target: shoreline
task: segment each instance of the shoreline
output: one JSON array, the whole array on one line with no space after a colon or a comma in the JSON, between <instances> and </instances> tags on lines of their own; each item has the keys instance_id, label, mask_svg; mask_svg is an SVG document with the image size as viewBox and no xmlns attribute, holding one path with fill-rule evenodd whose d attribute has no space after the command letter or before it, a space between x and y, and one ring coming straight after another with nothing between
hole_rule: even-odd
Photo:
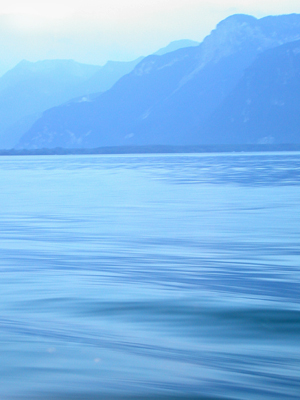
<instances>
[{"instance_id":1,"label":"shoreline","mask_svg":"<svg viewBox=\"0 0 300 400\"><path fill-rule=\"evenodd\" d=\"M195 153L221 153L236 152L240 153L247 152L295 152L300 151L300 144L249 144L247 145L202 145L176 146L158 145L136 146L112 146L92 148L53 148L31 149L16 149L0 150L0 156L17 156L50 155L82 155L129 154L172 154Z\"/></svg>"}]
</instances>

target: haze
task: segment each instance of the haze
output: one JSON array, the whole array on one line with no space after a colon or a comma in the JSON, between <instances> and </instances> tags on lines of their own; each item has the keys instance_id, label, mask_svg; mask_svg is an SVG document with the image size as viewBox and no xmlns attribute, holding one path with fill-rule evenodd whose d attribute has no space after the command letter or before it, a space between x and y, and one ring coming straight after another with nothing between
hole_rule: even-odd
<instances>
[{"instance_id":1,"label":"haze","mask_svg":"<svg viewBox=\"0 0 300 400\"><path fill-rule=\"evenodd\" d=\"M219 21L234 13L245 13L260 17L267 15L300 12L300 2L295 0L275 2L269 1L242 1L230 0L226 1L214 0L210 1L184 0L154 0L150 1L134 0L107 0L99 2L94 0L78 1L61 0L47 1L22 1L18 0L0 6L0 42L2 50L2 61L0 67L0 75L24 59L35 61L43 59L70 58L80 62L103 65L107 60L132 60L140 56L149 54L166 45L171 41L185 38L200 41L211 31Z\"/></svg>"}]
</instances>

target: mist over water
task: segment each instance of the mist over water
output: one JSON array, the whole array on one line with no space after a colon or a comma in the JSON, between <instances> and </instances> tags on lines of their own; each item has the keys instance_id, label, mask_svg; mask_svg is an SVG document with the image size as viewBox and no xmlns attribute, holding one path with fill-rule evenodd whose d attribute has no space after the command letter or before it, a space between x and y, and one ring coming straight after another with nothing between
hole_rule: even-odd
<instances>
[{"instance_id":1,"label":"mist over water","mask_svg":"<svg viewBox=\"0 0 300 400\"><path fill-rule=\"evenodd\" d=\"M0 157L0 247L1 255L0 274L0 399L170 399L300 399L300 307L299 303L300 261L300 153L106 156Z\"/></svg>"}]
</instances>

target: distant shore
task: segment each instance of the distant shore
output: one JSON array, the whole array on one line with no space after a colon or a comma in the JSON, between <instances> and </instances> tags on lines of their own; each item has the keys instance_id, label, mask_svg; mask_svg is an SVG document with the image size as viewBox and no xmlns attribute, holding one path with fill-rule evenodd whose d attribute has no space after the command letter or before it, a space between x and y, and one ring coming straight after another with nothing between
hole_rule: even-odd
<instances>
[{"instance_id":1,"label":"distant shore","mask_svg":"<svg viewBox=\"0 0 300 400\"><path fill-rule=\"evenodd\" d=\"M251 152L263 152L300 151L300 144L250 144L248 145L206 145L184 146L168 146L160 145L138 146L116 146L92 148L53 148L31 149L18 149L0 150L0 156L21 156L44 155L84 155L107 154L167 154L200 153Z\"/></svg>"}]
</instances>

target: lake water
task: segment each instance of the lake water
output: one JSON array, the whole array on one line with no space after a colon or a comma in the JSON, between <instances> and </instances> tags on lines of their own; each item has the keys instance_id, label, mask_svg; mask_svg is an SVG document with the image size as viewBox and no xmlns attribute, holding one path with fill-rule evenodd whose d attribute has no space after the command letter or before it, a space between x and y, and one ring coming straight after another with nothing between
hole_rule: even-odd
<instances>
[{"instance_id":1,"label":"lake water","mask_svg":"<svg viewBox=\"0 0 300 400\"><path fill-rule=\"evenodd\" d=\"M0 157L0 277L0 399L6 399L221 399L300 399L300 153L178 155Z\"/></svg>"}]
</instances>

